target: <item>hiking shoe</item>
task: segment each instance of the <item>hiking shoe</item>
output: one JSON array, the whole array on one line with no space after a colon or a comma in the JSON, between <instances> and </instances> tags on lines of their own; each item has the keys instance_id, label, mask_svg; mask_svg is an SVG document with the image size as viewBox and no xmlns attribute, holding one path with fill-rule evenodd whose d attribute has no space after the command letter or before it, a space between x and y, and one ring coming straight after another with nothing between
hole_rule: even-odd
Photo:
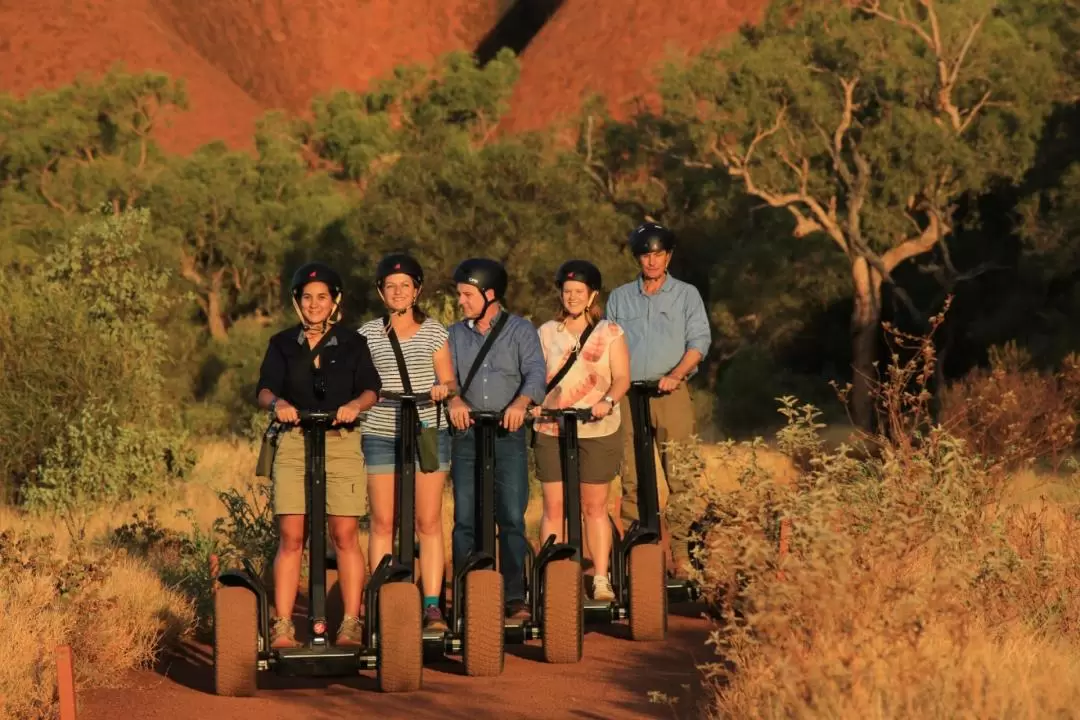
<instances>
[{"instance_id":1,"label":"hiking shoe","mask_svg":"<svg viewBox=\"0 0 1080 720\"><path fill-rule=\"evenodd\" d=\"M336 645L341 646L361 646L363 643L363 626L359 618L352 616L346 615L343 620L337 632L336 641Z\"/></svg>"},{"instance_id":2,"label":"hiking shoe","mask_svg":"<svg viewBox=\"0 0 1080 720\"><path fill-rule=\"evenodd\" d=\"M448 628L440 609L436 604L425 608L423 612L423 617L424 629L441 632L446 632Z\"/></svg>"},{"instance_id":3,"label":"hiking shoe","mask_svg":"<svg viewBox=\"0 0 1080 720\"><path fill-rule=\"evenodd\" d=\"M593 578L592 592L592 596L595 601L604 602L614 602L615 596L609 578L605 575L598 575Z\"/></svg>"},{"instance_id":4,"label":"hiking shoe","mask_svg":"<svg viewBox=\"0 0 1080 720\"><path fill-rule=\"evenodd\" d=\"M527 603L523 600L513 600L507 603L505 609L505 615L507 619L523 621L528 620L531 616Z\"/></svg>"},{"instance_id":5,"label":"hiking shoe","mask_svg":"<svg viewBox=\"0 0 1080 720\"><path fill-rule=\"evenodd\" d=\"M283 617L277 617L272 620L271 630L270 647L275 649L298 648L301 644L296 640L295 633L295 628L291 619Z\"/></svg>"}]
</instances>

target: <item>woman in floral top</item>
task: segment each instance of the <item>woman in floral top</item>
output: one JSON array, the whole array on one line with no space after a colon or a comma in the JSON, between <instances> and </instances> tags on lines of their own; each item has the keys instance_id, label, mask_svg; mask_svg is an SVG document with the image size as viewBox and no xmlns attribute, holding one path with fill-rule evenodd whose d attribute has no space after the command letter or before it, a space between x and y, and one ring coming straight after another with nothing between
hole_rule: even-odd
<instances>
[{"instance_id":1,"label":"woman in floral top","mask_svg":"<svg viewBox=\"0 0 1080 720\"><path fill-rule=\"evenodd\" d=\"M602 285L601 274L595 266L585 260L572 260L562 264L555 278L560 292L561 307L555 318L540 327L539 334L546 364L549 383L563 367L574 351L578 350L576 361L554 387L550 388L543 403L544 408L555 409L572 408L591 409L594 420L579 425L579 454L582 507L585 520L585 540L594 564L593 599L610 603L614 598L608 575L612 538L606 505L610 484L619 470L623 456L623 442L619 402L629 388L629 356L622 329L616 324L602 317L602 305L597 301ZM557 541L564 541L563 479L559 448L559 427L556 422L537 419L534 425L536 433L535 455L544 498L541 540L555 534ZM580 338L591 328L583 345Z\"/></svg>"}]
</instances>

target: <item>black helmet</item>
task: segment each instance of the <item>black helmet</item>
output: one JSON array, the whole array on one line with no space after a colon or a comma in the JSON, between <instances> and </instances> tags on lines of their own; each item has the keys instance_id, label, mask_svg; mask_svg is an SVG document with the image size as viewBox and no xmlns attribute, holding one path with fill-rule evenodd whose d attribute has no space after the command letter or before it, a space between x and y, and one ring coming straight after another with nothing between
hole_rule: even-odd
<instances>
[{"instance_id":1,"label":"black helmet","mask_svg":"<svg viewBox=\"0 0 1080 720\"><path fill-rule=\"evenodd\" d=\"M591 291L599 292L602 288L602 276L600 271L595 265L585 260L576 259L567 261L561 265L555 276L555 284L560 290L567 280L574 280L585 283Z\"/></svg>"},{"instance_id":2,"label":"black helmet","mask_svg":"<svg viewBox=\"0 0 1080 720\"><path fill-rule=\"evenodd\" d=\"M506 292L508 284L508 275L502 264L494 260L486 258L470 258L459 264L454 273L453 278L454 282L474 285L483 295L489 289L494 291L495 300L501 300Z\"/></svg>"},{"instance_id":3,"label":"black helmet","mask_svg":"<svg viewBox=\"0 0 1080 720\"><path fill-rule=\"evenodd\" d=\"M297 269L293 276L291 284L291 292L294 298L299 298L306 284L317 281L325 283L328 287L332 296L336 298L342 293L343 285L339 274L325 263L317 262L310 262Z\"/></svg>"},{"instance_id":4,"label":"black helmet","mask_svg":"<svg viewBox=\"0 0 1080 720\"><path fill-rule=\"evenodd\" d=\"M658 224L649 222L643 224L630 233L628 240L632 252L635 257L651 252L663 251L670 252L675 248L676 243L674 233L670 230Z\"/></svg>"},{"instance_id":5,"label":"black helmet","mask_svg":"<svg viewBox=\"0 0 1080 720\"><path fill-rule=\"evenodd\" d=\"M412 257L406 253L392 253L383 257L378 264L376 270L376 284L380 289L389 275L401 273L411 277L418 288L423 285L424 277L423 270L418 262Z\"/></svg>"}]
</instances>

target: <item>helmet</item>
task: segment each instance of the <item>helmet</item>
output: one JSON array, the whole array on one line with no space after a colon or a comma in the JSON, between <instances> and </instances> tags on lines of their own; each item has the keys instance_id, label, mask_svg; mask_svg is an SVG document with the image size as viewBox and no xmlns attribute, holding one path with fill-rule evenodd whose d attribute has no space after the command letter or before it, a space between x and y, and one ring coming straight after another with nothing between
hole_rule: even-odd
<instances>
[{"instance_id":1,"label":"helmet","mask_svg":"<svg viewBox=\"0 0 1080 720\"><path fill-rule=\"evenodd\" d=\"M473 285L483 294L489 289L494 291L495 300L501 299L507 290L508 282L508 275L502 264L494 260L483 258L470 258L459 264L454 273L453 278L454 282Z\"/></svg>"},{"instance_id":2,"label":"helmet","mask_svg":"<svg viewBox=\"0 0 1080 720\"><path fill-rule=\"evenodd\" d=\"M332 296L336 297L342 293L343 285L339 274L325 263L317 262L310 262L297 269L293 276L291 284L291 292L294 298L299 298L306 284L317 281L325 283L328 287Z\"/></svg>"},{"instance_id":3,"label":"helmet","mask_svg":"<svg viewBox=\"0 0 1080 720\"><path fill-rule=\"evenodd\" d=\"M643 224L630 233L628 240L632 252L635 257L651 252L663 251L670 252L675 248L676 243L674 233L670 230L658 224L649 222Z\"/></svg>"},{"instance_id":4,"label":"helmet","mask_svg":"<svg viewBox=\"0 0 1080 720\"><path fill-rule=\"evenodd\" d=\"M389 275L401 273L410 276L418 287L422 287L424 278L423 270L418 262L412 257L406 253L392 253L383 257L378 264L376 270L376 284L380 289Z\"/></svg>"},{"instance_id":5,"label":"helmet","mask_svg":"<svg viewBox=\"0 0 1080 720\"><path fill-rule=\"evenodd\" d=\"M575 259L562 263L555 276L556 287L561 289L566 280L575 280L585 283L591 291L599 292L602 288L602 276L600 271L595 265L585 260Z\"/></svg>"}]
</instances>

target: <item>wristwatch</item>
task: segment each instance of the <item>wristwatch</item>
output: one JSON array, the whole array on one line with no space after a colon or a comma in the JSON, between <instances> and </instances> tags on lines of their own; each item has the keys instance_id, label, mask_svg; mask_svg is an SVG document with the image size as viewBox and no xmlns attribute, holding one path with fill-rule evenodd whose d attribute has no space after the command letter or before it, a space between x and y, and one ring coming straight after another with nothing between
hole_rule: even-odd
<instances>
[{"instance_id":1,"label":"wristwatch","mask_svg":"<svg viewBox=\"0 0 1080 720\"><path fill-rule=\"evenodd\" d=\"M269 405L269 412L274 415L275 411L276 405L279 399L278 397L274 397L274 398Z\"/></svg>"},{"instance_id":2,"label":"wristwatch","mask_svg":"<svg viewBox=\"0 0 1080 720\"><path fill-rule=\"evenodd\" d=\"M605 395L602 399L603 401L609 403L613 408L615 404L615 402L611 397L610 395Z\"/></svg>"}]
</instances>

